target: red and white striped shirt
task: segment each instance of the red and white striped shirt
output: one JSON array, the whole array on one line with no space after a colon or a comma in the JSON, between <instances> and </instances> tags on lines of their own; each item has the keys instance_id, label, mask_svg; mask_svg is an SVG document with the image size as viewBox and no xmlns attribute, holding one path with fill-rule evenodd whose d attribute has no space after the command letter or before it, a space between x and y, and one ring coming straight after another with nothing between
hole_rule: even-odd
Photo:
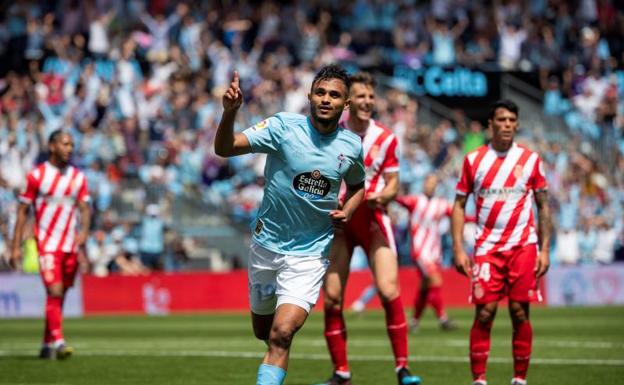
<instances>
[{"instance_id":1,"label":"red and white striped shirt","mask_svg":"<svg viewBox=\"0 0 624 385\"><path fill-rule=\"evenodd\" d=\"M392 131L388 128L371 119L362 140L364 164L366 172L365 187L365 194L368 195L372 193L380 192L385 186L385 181L383 175L386 173L399 171L398 148L398 140ZM339 123L345 129L349 129L347 121Z\"/></svg>"},{"instance_id":2,"label":"red and white striped shirt","mask_svg":"<svg viewBox=\"0 0 624 385\"><path fill-rule=\"evenodd\" d=\"M424 263L439 263L442 258L442 245L440 229L440 223L443 218L450 216L452 208L451 203L445 199L437 197L430 198L423 194L413 196L401 196L396 198L397 202L408 209L410 213L411 255L414 260L418 260Z\"/></svg>"},{"instance_id":3,"label":"red and white striped shirt","mask_svg":"<svg viewBox=\"0 0 624 385\"><path fill-rule=\"evenodd\" d=\"M534 192L548 190L541 159L538 154L514 142L511 148L505 153L499 153L490 146L483 146L469 153L465 156L460 179L457 185L457 193L462 195L475 194L477 211L477 226L475 252L477 256L509 250L515 247L534 244L538 241L532 208Z\"/></svg>"},{"instance_id":4,"label":"red and white striped shirt","mask_svg":"<svg viewBox=\"0 0 624 385\"><path fill-rule=\"evenodd\" d=\"M76 230L78 218L78 203L90 201L86 179L83 173L73 166L69 166L62 170L45 161L27 175L27 182L25 191L19 197L20 201L27 204L34 204L35 216L35 234L39 252L65 252L70 253L76 251Z\"/></svg>"}]
</instances>

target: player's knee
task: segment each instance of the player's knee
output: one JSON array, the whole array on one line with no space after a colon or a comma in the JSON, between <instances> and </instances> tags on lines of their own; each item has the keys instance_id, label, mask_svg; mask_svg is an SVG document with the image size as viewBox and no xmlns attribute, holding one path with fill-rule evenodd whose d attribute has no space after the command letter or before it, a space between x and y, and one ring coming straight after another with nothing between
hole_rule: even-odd
<instances>
[{"instance_id":1,"label":"player's knee","mask_svg":"<svg viewBox=\"0 0 624 385\"><path fill-rule=\"evenodd\" d=\"M478 310L476 315L479 322L485 323L489 323L493 321L495 317L496 311L496 307L494 306L484 306L479 309Z\"/></svg>"},{"instance_id":2,"label":"player's knee","mask_svg":"<svg viewBox=\"0 0 624 385\"><path fill-rule=\"evenodd\" d=\"M528 316L528 305L513 301L509 305L509 310L511 319L513 323L517 323L527 321L529 317Z\"/></svg>"},{"instance_id":3,"label":"player's knee","mask_svg":"<svg viewBox=\"0 0 624 385\"><path fill-rule=\"evenodd\" d=\"M324 308L341 308L343 300L341 291L335 289L327 288L324 293Z\"/></svg>"},{"instance_id":4,"label":"player's knee","mask_svg":"<svg viewBox=\"0 0 624 385\"><path fill-rule=\"evenodd\" d=\"M398 297L400 293L398 285L396 281L391 280L391 281L380 282L378 286L379 294L380 298L382 302L388 302L393 300Z\"/></svg>"},{"instance_id":5,"label":"player's knee","mask_svg":"<svg viewBox=\"0 0 624 385\"><path fill-rule=\"evenodd\" d=\"M297 328L287 325L274 325L270 332L269 340L269 344L274 347L277 347L283 349L289 349L293 338Z\"/></svg>"},{"instance_id":6,"label":"player's knee","mask_svg":"<svg viewBox=\"0 0 624 385\"><path fill-rule=\"evenodd\" d=\"M62 297L64 294L64 288L62 284L54 284L47 287L47 292L49 296L56 297Z\"/></svg>"}]
</instances>

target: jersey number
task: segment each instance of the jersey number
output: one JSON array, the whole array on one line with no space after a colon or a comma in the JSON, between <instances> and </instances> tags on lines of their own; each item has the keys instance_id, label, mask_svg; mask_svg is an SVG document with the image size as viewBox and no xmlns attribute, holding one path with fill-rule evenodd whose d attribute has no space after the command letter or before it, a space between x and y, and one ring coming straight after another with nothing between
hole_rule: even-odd
<instances>
[{"instance_id":1,"label":"jersey number","mask_svg":"<svg viewBox=\"0 0 624 385\"><path fill-rule=\"evenodd\" d=\"M477 267L477 271L475 274L478 278L486 282L488 282L489 281L491 276L490 271L490 263L486 262L479 265L474 265Z\"/></svg>"}]
</instances>

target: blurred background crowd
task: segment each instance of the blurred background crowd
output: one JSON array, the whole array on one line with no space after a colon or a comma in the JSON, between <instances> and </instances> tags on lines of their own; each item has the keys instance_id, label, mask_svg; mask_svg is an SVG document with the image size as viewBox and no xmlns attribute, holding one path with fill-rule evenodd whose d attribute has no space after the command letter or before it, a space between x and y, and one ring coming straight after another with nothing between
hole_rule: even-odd
<instances>
[{"instance_id":1,"label":"blurred background crowd","mask_svg":"<svg viewBox=\"0 0 624 385\"><path fill-rule=\"evenodd\" d=\"M145 274L152 270L177 270L198 267L193 261L209 254L210 269L238 268L246 259L239 252L224 256L217 244L207 246L205 239L225 239L228 229L234 229L239 243L262 197L263 156L251 155L226 160L215 155L212 142L221 112L221 96L235 68L240 74L245 101L236 126L239 131L279 111L307 112L307 92L318 67L338 61L351 71L366 69L382 80L378 92L376 119L393 129L400 141L402 193L419 193L425 176L433 172L442 177L437 193L452 200L463 154L488 141L487 122L451 105L435 118L423 118L423 96L414 94L393 80L392 68L463 67L518 75L531 74L539 102L535 110L520 110L521 124L518 140L543 154L554 212L553 262L563 264L607 264L624 257L624 4L621 0L391 1L369 0L341 1L250 1L88 0L0 1L0 252L6 257L17 204L16 195L24 186L26 173L45 157L47 136L56 128L71 130L77 143L73 163L85 170L93 199L94 219L87 250L91 273ZM407 214L392 206L402 263L408 263ZM538 130L523 124L523 117L536 116L547 125ZM26 261L37 261L33 239L25 243ZM563 130L553 135L547 122L562 121ZM452 258L446 247L446 262Z\"/></svg>"}]
</instances>

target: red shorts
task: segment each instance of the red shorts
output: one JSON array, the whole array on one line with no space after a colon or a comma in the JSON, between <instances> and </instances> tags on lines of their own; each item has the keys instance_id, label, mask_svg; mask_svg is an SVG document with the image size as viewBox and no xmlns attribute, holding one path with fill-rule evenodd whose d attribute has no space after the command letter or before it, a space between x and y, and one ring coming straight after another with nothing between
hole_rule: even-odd
<instances>
[{"instance_id":1,"label":"red shorts","mask_svg":"<svg viewBox=\"0 0 624 385\"><path fill-rule=\"evenodd\" d=\"M522 302L533 302L543 300L538 288L536 275L534 270L537 258L537 245L532 244L523 247L519 247L508 251L479 256L475 256L472 274L472 290L470 299L473 304L484 304L498 301L506 296L511 300Z\"/></svg>"},{"instance_id":2,"label":"red shorts","mask_svg":"<svg viewBox=\"0 0 624 385\"><path fill-rule=\"evenodd\" d=\"M65 288L72 287L74 282L75 276L77 271L78 263L77 253L53 252L55 253L45 252L40 254L39 259L39 266L40 274L46 287L58 283L62 283Z\"/></svg>"},{"instance_id":3,"label":"red shorts","mask_svg":"<svg viewBox=\"0 0 624 385\"><path fill-rule=\"evenodd\" d=\"M368 256L369 255L371 243L374 234L380 231L390 248L396 253L396 245L390 219L388 215L382 211L377 209L371 209L364 201L355 211L351 219L345 227L344 232L346 241L349 248L352 249L360 245Z\"/></svg>"}]
</instances>

